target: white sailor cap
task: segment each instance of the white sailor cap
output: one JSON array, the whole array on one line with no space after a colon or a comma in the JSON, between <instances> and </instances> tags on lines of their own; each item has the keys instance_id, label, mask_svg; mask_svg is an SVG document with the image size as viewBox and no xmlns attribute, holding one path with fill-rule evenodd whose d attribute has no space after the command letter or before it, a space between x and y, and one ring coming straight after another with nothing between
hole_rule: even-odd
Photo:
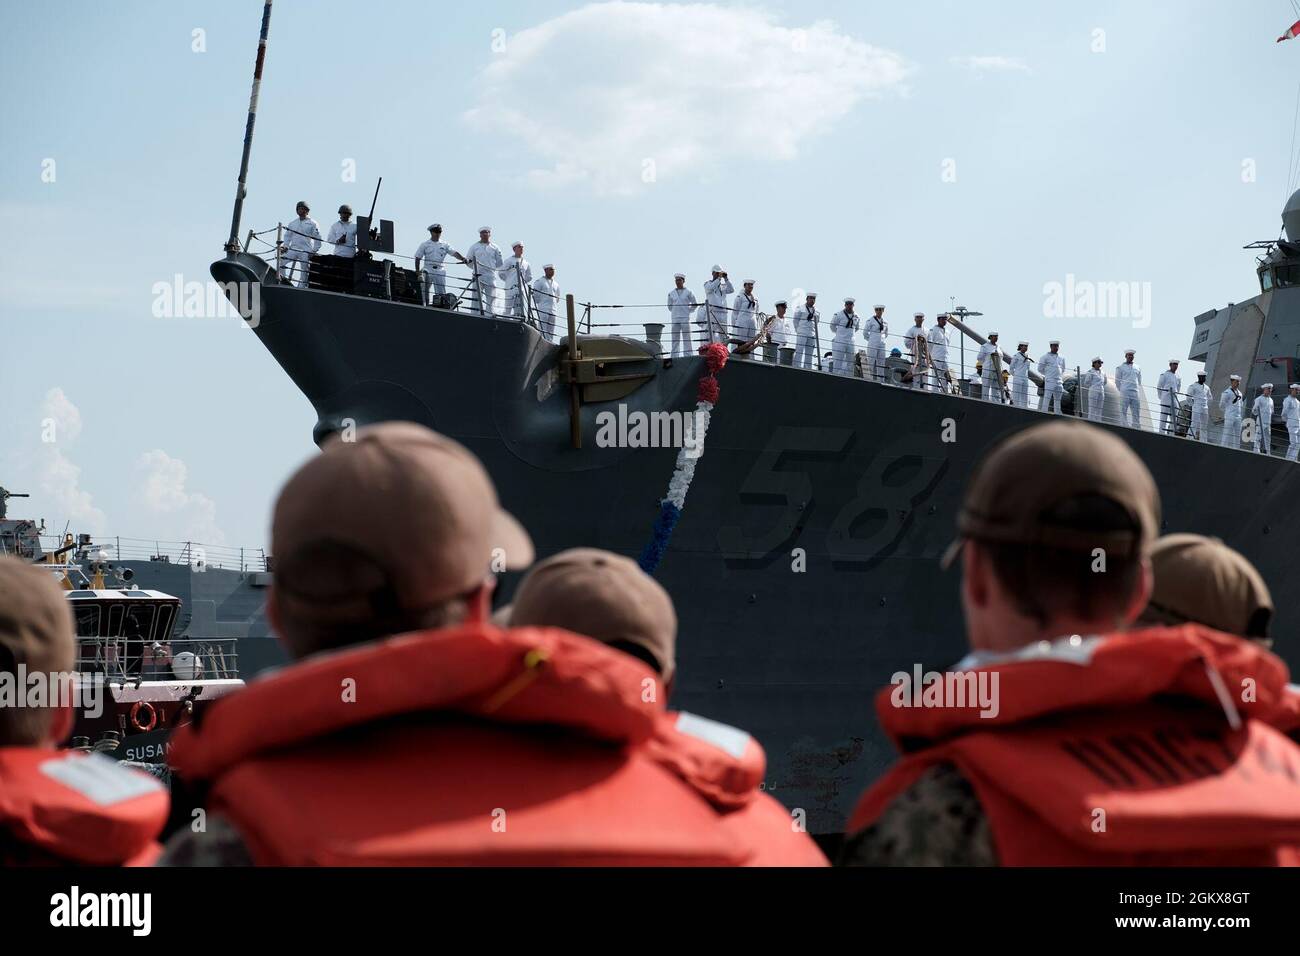
<instances>
[{"instance_id":1,"label":"white sailor cap","mask_svg":"<svg viewBox=\"0 0 1300 956\"><path fill-rule=\"evenodd\" d=\"M543 270L548 269L554 269L555 267L553 263L546 263L542 266Z\"/></svg>"},{"instance_id":2,"label":"white sailor cap","mask_svg":"<svg viewBox=\"0 0 1300 956\"><path fill-rule=\"evenodd\" d=\"M490 232L492 227L484 225L480 227L478 231L481 232Z\"/></svg>"},{"instance_id":3,"label":"white sailor cap","mask_svg":"<svg viewBox=\"0 0 1300 956\"><path fill-rule=\"evenodd\" d=\"M755 284L755 280L751 278L744 279L742 284L746 285L750 285Z\"/></svg>"},{"instance_id":4,"label":"white sailor cap","mask_svg":"<svg viewBox=\"0 0 1300 956\"><path fill-rule=\"evenodd\" d=\"M1027 348L1029 344L1027 341L1022 340L1018 342L1018 347L1022 346Z\"/></svg>"},{"instance_id":5,"label":"white sailor cap","mask_svg":"<svg viewBox=\"0 0 1300 956\"><path fill-rule=\"evenodd\" d=\"M523 243L520 241L516 241L511 244L511 248L523 247Z\"/></svg>"},{"instance_id":6,"label":"white sailor cap","mask_svg":"<svg viewBox=\"0 0 1300 956\"><path fill-rule=\"evenodd\" d=\"M712 272L719 273L724 271L721 265L715 264L712 268Z\"/></svg>"},{"instance_id":7,"label":"white sailor cap","mask_svg":"<svg viewBox=\"0 0 1300 956\"><path fill-rule=\"evenodd\" d=\"M674 274L674 279L686 279L686 275L679 272Z\"/></svg>"},{"instance_id":8,"label":"white sailor cap","mask_svg":"<svg viewBox=\"0 0 1300 956\"><path fill-rule=\"evenodd\" d=\"M913 317L916 318L924 319L925 315L923 312L915 312Z\"/></svg>"},{"instance_id":9,"label":"white sailor cap","mask_svg":"<svg viewBox=\"0 0 1300 956\"><path fill-rule=\"evenodd\" d=\"M1135 350L1133 349L1126 349L1124 352L1125 355L1135 355Z\"/></svg>"},{"instance_id":10,"label":"white sailor cap","mask_svg":"<svg viewBox=\"0 0 1300 956\"><path fill-rule=\"evenodd\" d=\"M1169 364L1180 364L1180 360L1176 358L1172 358L1169 360Z\"/></svg>"},{"instance_id":11,"label":"white sailor cap","mask_svg":"<svg viewBox=\"0 0 1300 956\"><path fill-rule=\"evenodd\" d=\"M789 305L785 299L778 299L773 305L776 306Z\"/></svg>"},{"instance_id":12,"label":"white sailor cap","mask_svg":"<svg viewBox=\"0 0 1300 956\"><path fill-rule=\"evenodd\" d=\"M1230 374L1230 380L1235 381L1239 381L1242 377L1238 374Z\"/></svg>"},{"instance_id":13,"label":"white sailor cap","mask_svg":"<svg viewBox=\"0 0 1300 956\"><path fill-rule=\"evenodd\" d=\"M1059 345L1061 341L1057 340L1049 340L1049 346L1054 345Z\"/></svg>"},{"instance_id":14,"label":"white sailor cap","mask_svg":"<svg viewBox=\"0 0 1300 956\"><path fill-rule=\"evenodd\" d=\"M877 304L873 306L873 310L883 310L887 307L881 304Z\"/></svg>"},{"instance_id":15,"label":"white sailor cap","mask_svg":"<svg viewBox=\"0 0 1300 956\"><path fill-rule=\"evenodd\" d=\"M1291 389L1296 389L1300 388L1300 383L1291 383L1289 387ZM1197 373L1202 375L1205 373Z\"/></svg>"},{"instance_id":16,"label":"white sailor cap","mask_svg":"<svg viewBox=\"0 0 1300 956\"><path fill-rule=\"evenodd\" d=\"M994 338L999 336L999 333L996 331L992 331L988 333L988 338Z\"/></svg>"},{"instance_id":17,"label":"white sailor cap","mask_svg":"<svg viewBox=\"0 0 1300 956\"><path fill-rule=\"evenodd\" d=\"M1260 386L1262 390L1263 389L1271 390L1273 387L1273 383L1264 383Z\"/></svg>"},{"instance_id":18,"label":"white sailor cap","mask_svg":"<svg viewBox=\"0 0 1300 956\"><path fill-rule=\"evenodd\" d=\"M1091 360L1093 364L1102 363L1104 360L1100 356L1096 356Z\"/></svg>"},{"instance_id":19,"label":"white sailor cap","mask_svg":"<svg viewBox=\"0 0 1300 956\"><path fill-rule=\"evenodd\" d=\"M807 298L817 298L818 295L819 294L813 291L809 291L805 293Z\"/></svg>"},{"instance_id":20,"label":"white sailor cap","mask_svg":"<svg viewBox=\"0 0 1300 956\"><path fill-rule=\"evenodd\" d=\"M441 224L437 223L433 223L427 227L427 231L440 231L442 228Z\"/></svg>"},{"instance_id":21,"label":"white sailor cap","mask_svg":"<svg viewBox=\"0 0 1300 956\"><path fill-rule=\"evenodd\" d=\"M855 304L856 299L851 297L847 297L843 300L845 304Z\"/></svg>"}]
</instances>

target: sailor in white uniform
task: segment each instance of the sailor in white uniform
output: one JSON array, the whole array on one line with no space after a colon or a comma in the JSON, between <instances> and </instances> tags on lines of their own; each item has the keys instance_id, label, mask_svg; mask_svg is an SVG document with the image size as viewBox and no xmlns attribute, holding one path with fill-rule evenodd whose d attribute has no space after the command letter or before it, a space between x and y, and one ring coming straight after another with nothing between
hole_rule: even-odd
<instances>
[{"instance_id":1,"label":"sailor in white uniform","mask_svg":"<svg viewBox=\"0 0 1300 956\"><path fill-rule=\"evenodd\" d=\"M325 241L334 245L333 254L345 258L354 258L356 253L356 235L357 227L355 222L351 221L352 211L350 205L344 204L339 207L338 212L341 219L331 226Z\"/></svg>"},{"instance_id":2,"label":"sailor in white uniform","mask_svg":"<svg viewBox=\"0 0 1300 956\"><path fill-rule=\"evenodd\" d=\"M435 223L427 227L431 237L417 247L414 258L416 270L421 272L423 278L425 293L425 304L429 305L432 295L446 295L446 283L443 262L448 255L453 256L461 262L466 263L466 258L441 239L442 229L441 224Z\"/></svg>"},{"instance_id":3,"label":"sailor in white uniform","mask_svg":"<svg viewBox=\"0 0 1300 956\"><path fill-rule=\"evenodd\" d=\"M1038 369L1044 380L1044 390L1040 402L1040 411L1051 411L1055 414L1061 414L1061 403L1064 395L1063 380L1065 361L1059 353L1059 341L1053 339L1049 344L1049 351L1040 358Z\"/></svg>"},{"instance_id":4,"label":"sailor in white uniform","mask_svg":"<svg viewBox=\"0 0 1300 956\"><path fill-rule=\"evenodd\" d=\"M1005 404L1005 399L1002 379L995 367L994 354L1000 354L998 343L999 332L991 332L988 336L988 340L982 345L977 356L977 363L981 365L981 397L987 401L1001 404Z\"/></svg>"},{"instance_id":5,"label":"sailor in white uniform","mask_svg":"<svg viewBox=\"0 0 1300 956\"><path fill-rule=\"evenodd\" d=\"M1211 397L1211 391L1206 382L1206 373L1202 371L1197 373L1197 382L1189 386L1188 395L1191 402L1191 417L1187 437L1203 442L1208 441L1209 423L1209 405Z\"/></svg>"},{"instance_id":6,"label":"sailor in white uniform","mask_svg":"<svg viewBox=\"0 0 1300 956\"><path fill-rule=\"evenodd\" d=\"M554 280L555 268L554 263L548 263L543 266L544 275L534 279L531 286L533 307L542 333L549 341L555 341L557 332L556 314L559 310L559 304L562 293L560 288Z\"/></svg>"},{"instance_id":7,"label":"sailor in white uniform","mask_svg":"<svg viewBox=\"0 0 1300 956\"><path fill-rule=\"evenodd\" d=\"M1117 366L1115 373L1115 385L1120 394L1120 423L1130 425L1137 428L1141 428L1141 369L1134 364L1135 351L1130 349L1125 351L1125 362Z\"/></svg>"},{"instance_id":8,"label":"sailor in white uniform","mask_svg":"<svg viewBox=\"0 0 1300 956\"><path fill-rule=\"evenodd\" d=\"M1221 445L1225 447L1240 448L1242 414L1244 401L1240 388L1241 375L1232 374L1229 385L1220 396L1219 404L1224 415L1223 429L1221 436Z\"/></svg>"},{"instance_id":9,"label":"sailor in white uniform","mask_svg":"<svg viewBox=\"0 0 1300 956\"><path fill-rule=\"evenodd\" d=\"M501 250L491 240L491 228L486 226L479 229L479 240L471 245L467 251L467 258L474 269L475 276L471 281L471 299L480 315L493 314L496 310L496 292L498 284L498 277L504 266Z\"/></svg>"},{"instance_id":10,"label":"sailor in white uniform","mask_svg":"<svg viewBox=\"0 0 1300 956\"><path fill-rule=\"evenodd\" d=\"M531 265L524 257L524 246L522 242L515 242L512 246L512 255L505 259L502 272L505 294L506 314L516 317L525 316L525 290L531 288L533 280Z\"/></svg>"},{"instance_id":11,"label":"sailor in white uniform","mask_svg":"<svg viewBox=\"0 0 1300 956\"><path fill-rule=\"evenodd\" d=\"M1083 373L1082 380L1080 384L1086 403L1086 416L1089 421L1102 422L1104 412L1107 377L1101 370L1103 360L1099 357L1094 357L1090 369Z\"/></svg>"},{"instance_id":12,"label":"sailor in white uniform","mask_svg":"<svg viewBox=\"0 0 1300 956\"><path fill-rule=\"evenodd\" d=\"M1255 400L1252 406L1252 413L1256 421L1254 447L1256 452L1266 455L1271 455L1271 420L1275 410L1272 397L1272 383L1263 383L1261 387L1261 393Z\"/></svg>"},{"instance_id":13,"label":"sailor in white uniform","mask_svg":"<svg viewBox=\"0 0 1300 956\"><path fill-rule=\"evenodd\" d=\"M936 318L936 323L927 333L930 360L936 380L936 386L940 392L947 392L949 388L948 359L949 337L947 330L948 315L940 313Z\"/></svg>"},{"instance_id":14,"label":"sailor in white uniform","mask_svg":"<svg viewBox=\"0 0 1300 956\"><path fill-rule=\"evenodd\" d=\"M1029 372L1032 362L1028 355L1029 342L1020 340L1016 352L1011 355L1008 367L1010 378L1012 405L1019 408L1029 408Z\"/></svg>"},{"instance_id":15,"label":"sailor in white uniform","mask_svg":"<svg viewBox=\"0 0 1300 956\"><path fill-rule=\"evenodd\" d=\"M852 376L854 355L853 337L859 326L859 318L854 311L855 298L844 299L844 308L835 315L832 321L834 335L832 345L832 371L837 375Z\"/></svg>"},{"instance_id":16,"label":"sailor in white uniform","mask_svg":"<svg viewBox=\"0 0 1300 956\"><path fill-rule=\"evenodd\" d=\"M296 204L297 218L286 225L283 231L281 276L297 288L304 288L308 285L309 257L318 251L322 241L317 222L309 216L310 208L304 200Z\"/></svg>"},{"instance_id":17,"label":"sailor in white uniform","mask_svg":"<svg viewBox=\"0 0 1300 956\"><path fill-rule=\"evenodd\" d=\"M817 292L808 292L804 305L796 309L793 318L796 351L795 360L795 367L810 369L820 366L816 357L818 335L817 324L820 320L820 314L816 307Z\"/></svg>"},{"instance_id":18,"label":"sailor in white uniform","mask_svg":"<svg viewBox=\"0 0 1300 956\"><path fill-rule=\"evenodd\" d=\"M735 296L732 308L732 339L740 343L746 343L752 340L758 333L757 316L758 304L753 292L755 281L747 278L742 285L742 291Z\"/></svg>"},{"instance_id":19,"label":"sailor in white uniform","mask_svg":"<svg viewBox=\"0 0 1300 956\"><path fill-rule=\"evenodd\" d=\"M790 320L787 316L788 303L782 298L774 303L775 314L771 319L767 335L768 341L779 348L792 346L792 338L793 334ZM774 354L773 361L779 361L778 355Z\"/></svg>"},{"instance_id":20,"label":"sailor in white uniform","mask_svg":"<svg viewBox=\"0 0 1300 956\"><path fill-rule=\"evenodd\" d=\"M906 330L903 336L905 346L911 354L912 376L912 388L924 390L927 385L929 374L928 364L923 356L922 352L928 342L923 326L925 314L917 311L914 315L914 326ZM922 340L922 346L917 344L918 339Z\"/></svg>"},{"instance_id":21,"label":"sailor in white uniform","mask_svg":"<svg viewBox=\"0 0 1300 956\"><path fill-rule=\"evenodd\" d=\"M1295 462L1300 451L1300 383L1292 383L1289 389L1290 393L1284 400L1282 406L1282 419L1288 431L1289 441L1286 453L1286 459Z\"/></svg>"},{"instance_id":22,"label":"sailor in white uniform","mask_svg":"<svg viewBox=\"0 0 1300 956\"><path fill-rule=\"evenodd\" d=\"M1162 434L1171 435L1175 434L1175 427L1177 423L1179 394L1181 390L1181 380L1177 372L1179 361L1175 359L1169 361L1169 369L1161 373L1157 381L1156 387L1160 408L1160 430Z\"/></svg>"},{"instance_id":23,"label":"sailor in white uniform","mask_svg":"<svg viewBox=\"0 0 1300 956\"><path fill-rule=\"evenodd\" d=\"M690 326L692 315L699 305L692 291L685 287L686 275L678 272L674 276L675 287L669 291L667 298L667 307L670 314L671 334L671 346L670 355L674 357L690 355L695 349L691 341Z\"/></svg>"},{"instance_id":24,"label":"sailor in white uniform","mask_svg":"<svg viewBox=\"0 0 1300 956\"><path fill-rule=\"evenodd\" d=\"M868 344L867 353L867 366L870 378L876 381L884 381L886 356L885 339L888 329L884 316L885 306L878 304L873 307L873 315L867 319L864 326L863 335Z\"/></svg>"},{"instance_id":25,"label":"sailor in white uniform","mask_svg":"<svg viewBox=\"0 0 1300 956\"><path fill-rule=\"evenodd\" d=\"M719 265L714 265L712 272L713 278L704 284L706 306L705 310L706 336L708 342L726 343L729 324L727 317L727 296L735 291L725 270Z\"/></svg>"}]
</instances>

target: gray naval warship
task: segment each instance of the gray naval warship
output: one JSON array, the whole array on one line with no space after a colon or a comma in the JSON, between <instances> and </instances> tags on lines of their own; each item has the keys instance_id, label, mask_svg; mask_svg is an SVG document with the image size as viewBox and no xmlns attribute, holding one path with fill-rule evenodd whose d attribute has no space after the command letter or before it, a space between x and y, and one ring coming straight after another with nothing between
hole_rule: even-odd
<instances>
[{"instance_id":1,"label":"gray naval warship","mask_svg":"<svg viewBox=\"0 0 1300 956\"><path fill-rule=\"evenodd\" d=\"M766 746L769 762L765 787L789 806L805 808L814 833L836 829L860 792L892 759L892 748L875 729L872 694L896 672L949 665L965 653L956 581L939 570L939 559L952 538L963 487L981 453L1002 435L1044 420L1041 412L980 399L978 380L962 378L960 391L905 388L906 363L895 359L884 382L798 368L734 355L717 376L721 388L684 509L656 573L675 601L680 619L678 706L747 729ZM695 409L703 357L664 358L656 326L639 335L577 333L571 345L551 342L531 319L422 304L415 278L392 260L358 257L354 290L337 290L337 263L314 264L305 288L279 281L274 263L240 249L211 265L216 280L259 289L255 334L313 405L315 440L355 425L394 419L417 421L462 441L484 461L506 506L531 530L541 556L576 545L597 545L637 558L646 547L679 451L675 448L601 447L593 441L599 412L620 407L625 416ZM1138 428L1119 425L1119 393L1108 383L1103 425L1130 444L1150 468L1164 496L1164 531L1192 531L1219 537L1263 568L1276 594L1289 593L1293 580L1300 470L1283 456L1285 434L1276 435L1271 456L1221 445L1222 414L1214 401L1210 442L1185 438L1186 407L1174 435ZM1239 371L1248 402L1263 382L1291 382L1300 373L1300 195L1297 191L1285 211L1286 238L1268 242L1258 264L1259 295L1195 317L1189 358L1203 363L1216 398ZM1281 655L1300 667L1300 646L1287 638L1300 627L1300 612L1283 600L1275 617ZM1076 379L1066 377L1065 414L1075 414ZM464 362L432 364L451 341ZM365 277L378 267L388 275L381 295ZM1231 474L1231 493L1206 477ZM955 423L955 441L944 439L946 421Z\"/></svg>"},{"instance_id":2,"label":"gray naval warship","mask_svg":"<svg viewBox=\"0 0 1300 956\"><path fill-rule=\"evenodd\" d=\"M672 705L747 729L768 751L765 787L789 807L804 808L812 833L838 832L859 793L893 760L893 748L876 728L872 696L898 672L949 666L965 653L957 581L940 570L967 478L985 449L1002 436L1044 420L1040 412L985 399L964 361L954 387L912 389L907 359L892 358L884 376L839 375L790 366L790 350L767 347L747 356L736 350L716 378L720 388L684 507L655 572L675 601L680 621L678 685ZM240 241L240 224L270 7L266 4L234 211L225 257L210 266L261 342L313 405L315 441L357 425L393 419L416 421L458 439L484 461L507 507L529 528L541 557L575 545L601 546L636 558L646 551L680 452L677 447L606 447L594 440L601 412L634 417L696 410L705 356L665 357L658 322L620 327L592 321L593 307L524 302L521 315L509 315L475 273L444 294L427 296L419 275L392 256L392 221L359 217L356 256L314 255L298 263L294 284L284 280L283 224L267 253L256 253L257 232ZM1188 439L1186 402L1171 434L1156 433L1147 407L1137 427L1120 424L1120 396L1108 382L1102 424L1129 444L1153 472L1164 500L1164 530L1215 535L1253 560L1280 596L1300 582L1292 556L1299 529L1300 468L1281 457L1286 435L1278 433L1271 456L1250 452L1236 434L1220 445L1223 418L1217 400L1232 373L1241 373L1248 407L1262 383L1300 380L1300 197L1297 191L1283 210L1285 238L1257 244L1259 295L1194 317L1189 358L1204 363L1214 398L1209 442ZM1300 609L1282 600L1275 619L1280 654L1300 666ZM1069 375L1063 412L1078 415L1077 375ZM979 344L968 310L958 308L954 325ZM568 340L551 341L549 312L557 312ZM516 581L506 578L498 599L506 600Z\"/></svg>"}]
</instances>

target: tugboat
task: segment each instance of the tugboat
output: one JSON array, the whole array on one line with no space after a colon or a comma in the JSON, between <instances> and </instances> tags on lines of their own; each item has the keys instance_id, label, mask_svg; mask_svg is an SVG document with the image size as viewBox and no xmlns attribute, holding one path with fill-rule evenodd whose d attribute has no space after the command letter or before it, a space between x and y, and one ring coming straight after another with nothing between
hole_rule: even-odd
<instances>
[{"instance_id":1,"label":"tugboat","mask_svg":"<svg viewBox=\"0 0 1300 956\"><path fill-rule=\"evenodd\" d=\"M272 578L272 560L260 549L211 546L193 542L165 542L109 536L93 544L88 536L78 548L84 557L92 559L108 580L121 580L140 588L173 594L181 601L173 632L177 639L237 641L241 674L246 677L286 662L286 656L270 629L265 613L265 596ZM0 486L0 554L9 554L31 562L41 562L65 543L65 538L47 532L44 520L9 516L9 500L30 497Z\"/></svg>"},{"instance_id":2,"label":"tugboat","mask_svg":"<svg viewBox=\"0 0 1300 956\"><path fill-rule=\"evenodd\" d=\"M76 715L70 746L140 763L165 763L166 741L173 729L192 720L213 701L244 686L238 667L236 639L173 637L183 604L178 597L131 583L132 571L113 568L87 535L67 536L62 545L33 562L57 576L66 592L75 623L76 651L73 680Z\"/></svg>"}]
</instances>

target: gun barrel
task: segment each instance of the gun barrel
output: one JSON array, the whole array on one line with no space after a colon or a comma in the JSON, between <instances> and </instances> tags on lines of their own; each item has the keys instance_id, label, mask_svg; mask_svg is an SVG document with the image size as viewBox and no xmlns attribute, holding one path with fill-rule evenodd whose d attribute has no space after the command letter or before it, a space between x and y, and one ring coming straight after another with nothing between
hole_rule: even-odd
<instances>
[{"instance_id":1,"label":"gun barrel","mask_svg":"<svg viewBox=\"0 0 1300 956\"><path fill-rule=\"evenodd\" d=\"M957 328L960 332L980 345L984 344L989 340L973 330L958 318L949 313L947 322ZM1044 380L1042 376L1031 368L1028 373L1028 377L1039 387L1043 386ZM1000 348L999 352L1005 362L1010 362L1010 356Z\"/></svg>"}]
</instances>

